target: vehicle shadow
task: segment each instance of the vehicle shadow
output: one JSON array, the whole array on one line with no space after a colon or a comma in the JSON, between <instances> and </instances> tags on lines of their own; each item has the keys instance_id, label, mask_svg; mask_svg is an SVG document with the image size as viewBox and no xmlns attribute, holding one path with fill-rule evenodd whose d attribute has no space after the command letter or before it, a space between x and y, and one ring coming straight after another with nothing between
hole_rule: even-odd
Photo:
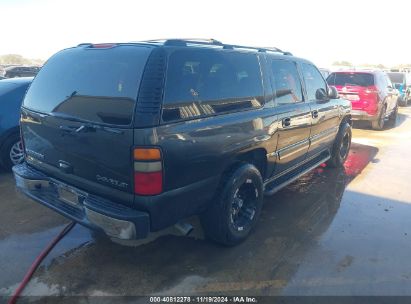
<instances>
[{"instance_id":1,"label":"vehicle shadow","mask_svg":"<svg viewBox=\"0 0 411 304\"><path fill-rule=\"evenodd\" d=\"M271 197L266 198L260 220L254 232L245 242L235 247L223 247L206 240L198 232L192 237L169 235L162 236L147 244L134 247L126 247L99 237L78 248L68 248L66 253L55 258L39 270L37 279L50 286L57 286L64 295L88 295L98 292L117 295L180 294L247 294L252 289L254 294L277 294L286 284L298 268L298 264L307 251L328 228L338 212L347 184L365 168L378 152L377 148L353 143L345 168L339 169L331 169L323 165L306 175ZM64 244L77 237L73 231L62 242L59 246L64 248ZM86 230L80 226L76 231Z\"/></svg>"},{"instance_id":2,"label":"vehicle shadow","mask_svg":"<svg viewBox=\"0 0 411 304\"><path fill-rule=\"evenodd\" d=\"M406 121L408 116L402 113L398 113L397 120L395 126L391 127L385 126L383 130L388 130L393 129L400 126ZM366 121L354 121L353 124L353 128L359 129L372 130L373 130L371 127L371 123Z\"/></svg>"},{"instance_id":3,"label":"vehicle shadow","mask_svg":"<svg viewBox=\"0 0 411 304\"><path fill-rule=\"evenodd\" d=\"M398 113L397 121L396 123L396 127L400 126L401 125L406 121L408 116L402 113Z\"/></svg>"}]
</instances>

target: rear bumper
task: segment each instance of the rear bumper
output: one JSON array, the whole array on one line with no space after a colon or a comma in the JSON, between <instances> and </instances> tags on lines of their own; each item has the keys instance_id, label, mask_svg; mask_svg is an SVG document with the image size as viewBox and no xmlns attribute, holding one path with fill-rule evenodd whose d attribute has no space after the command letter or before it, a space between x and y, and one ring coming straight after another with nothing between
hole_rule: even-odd
<instances>
[{"instance_id":1,"label":"rear bumper","mask_svg":"<svg viewBox=\"0 0 411 304\"><path fill-rule=\"evenodd\" d=\"M357 110L351 110L351 112L352 120L361 121L369 121L376 120L378 117L378 115L371 115L366 112L367 111Z\"/></svg>"},{"instance_id":2,"label":"rear bumper","mask_svg":"<svg viewBox=\"0 0 411 304\"><path fill-rule=\"evenodd\" d=\"M148 234L150 230L150 218L148 213L132 209L125 206L94 195L90 194L51 178L24 163L13 167L13 171L18 189L29 197L66 217L71 219L89 228L102 231L111 237L122 239L136 239L145 238ZM78 203L75 204L64 201L60 198L58 190L62 188L67 189L78 197Z\"/></svg>"}]
</instances>

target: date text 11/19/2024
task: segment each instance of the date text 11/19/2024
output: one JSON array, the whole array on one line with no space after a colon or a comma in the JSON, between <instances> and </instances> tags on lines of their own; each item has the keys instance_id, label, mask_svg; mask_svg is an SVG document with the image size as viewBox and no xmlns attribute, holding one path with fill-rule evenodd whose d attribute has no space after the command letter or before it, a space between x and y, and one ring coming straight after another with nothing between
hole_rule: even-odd
<instances>
[{"instance_id":1,"label":"date text 11/19/2024","mask_svg":"<svg viewBox=\"0 0 411 304\"><path fill-rule=\"evenodd\" d=\"M193 296L195 297L187 296L154 296L150 298L150 303L258 303L258 299L256 297L240 296L234 296L230 297L220 296L212 297L214 296Z\"/></svg>"}]
</instances>

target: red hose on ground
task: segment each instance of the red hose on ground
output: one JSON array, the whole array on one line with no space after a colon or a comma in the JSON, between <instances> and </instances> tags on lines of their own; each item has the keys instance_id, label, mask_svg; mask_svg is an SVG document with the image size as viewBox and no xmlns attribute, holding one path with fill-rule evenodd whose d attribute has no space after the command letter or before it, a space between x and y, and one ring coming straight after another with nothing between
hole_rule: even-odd
<instances>
[{"instance_id":1,"label":"red hose on ground","mask_svg":"<svg viewBox=\"0 0 411 304\"><path fill-rule=\"evenodd\" d=\"M18 287L14 292L12 296L8 302L8 304L15 304L18 298L30 280L32 276L36 270L43 260L48 254L63 237L75 226L75 222L71 222L66 226L64 228L47 246L40 254L35 260L28 271L24 277L24 278Z\"/></svg>"}]
</instances>

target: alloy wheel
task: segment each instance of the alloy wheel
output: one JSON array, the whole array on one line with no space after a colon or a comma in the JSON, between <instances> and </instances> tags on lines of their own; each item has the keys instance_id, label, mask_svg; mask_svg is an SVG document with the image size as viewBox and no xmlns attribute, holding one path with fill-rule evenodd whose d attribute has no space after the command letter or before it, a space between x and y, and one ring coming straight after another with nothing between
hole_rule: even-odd
<instances>
[{"instance_id":1,"label":"alloy wheel","mask_svg":"<svg viewBox=\"0 0 411 304\"><path fill-rule=\"evenodd\" d=\"M9 153L10 159L13 165L16 165L21 163L24 159L24 153L22 141L18 141L12 146Z\"/></svg>"},{"instance_id":2,"label":"alloy wheel","mask_svg":"<svg viewBox=\"0 0 411 304\"><path fill-rule=\"evenodd\" d=\"M232 227L236 230L240 232L246 230L251 227L251 226L256 214L258 197L258 191L254 184L253 184L252 180L247 180L235 191L231 207L230 219Z\"/></svg>"}]
</instances>

